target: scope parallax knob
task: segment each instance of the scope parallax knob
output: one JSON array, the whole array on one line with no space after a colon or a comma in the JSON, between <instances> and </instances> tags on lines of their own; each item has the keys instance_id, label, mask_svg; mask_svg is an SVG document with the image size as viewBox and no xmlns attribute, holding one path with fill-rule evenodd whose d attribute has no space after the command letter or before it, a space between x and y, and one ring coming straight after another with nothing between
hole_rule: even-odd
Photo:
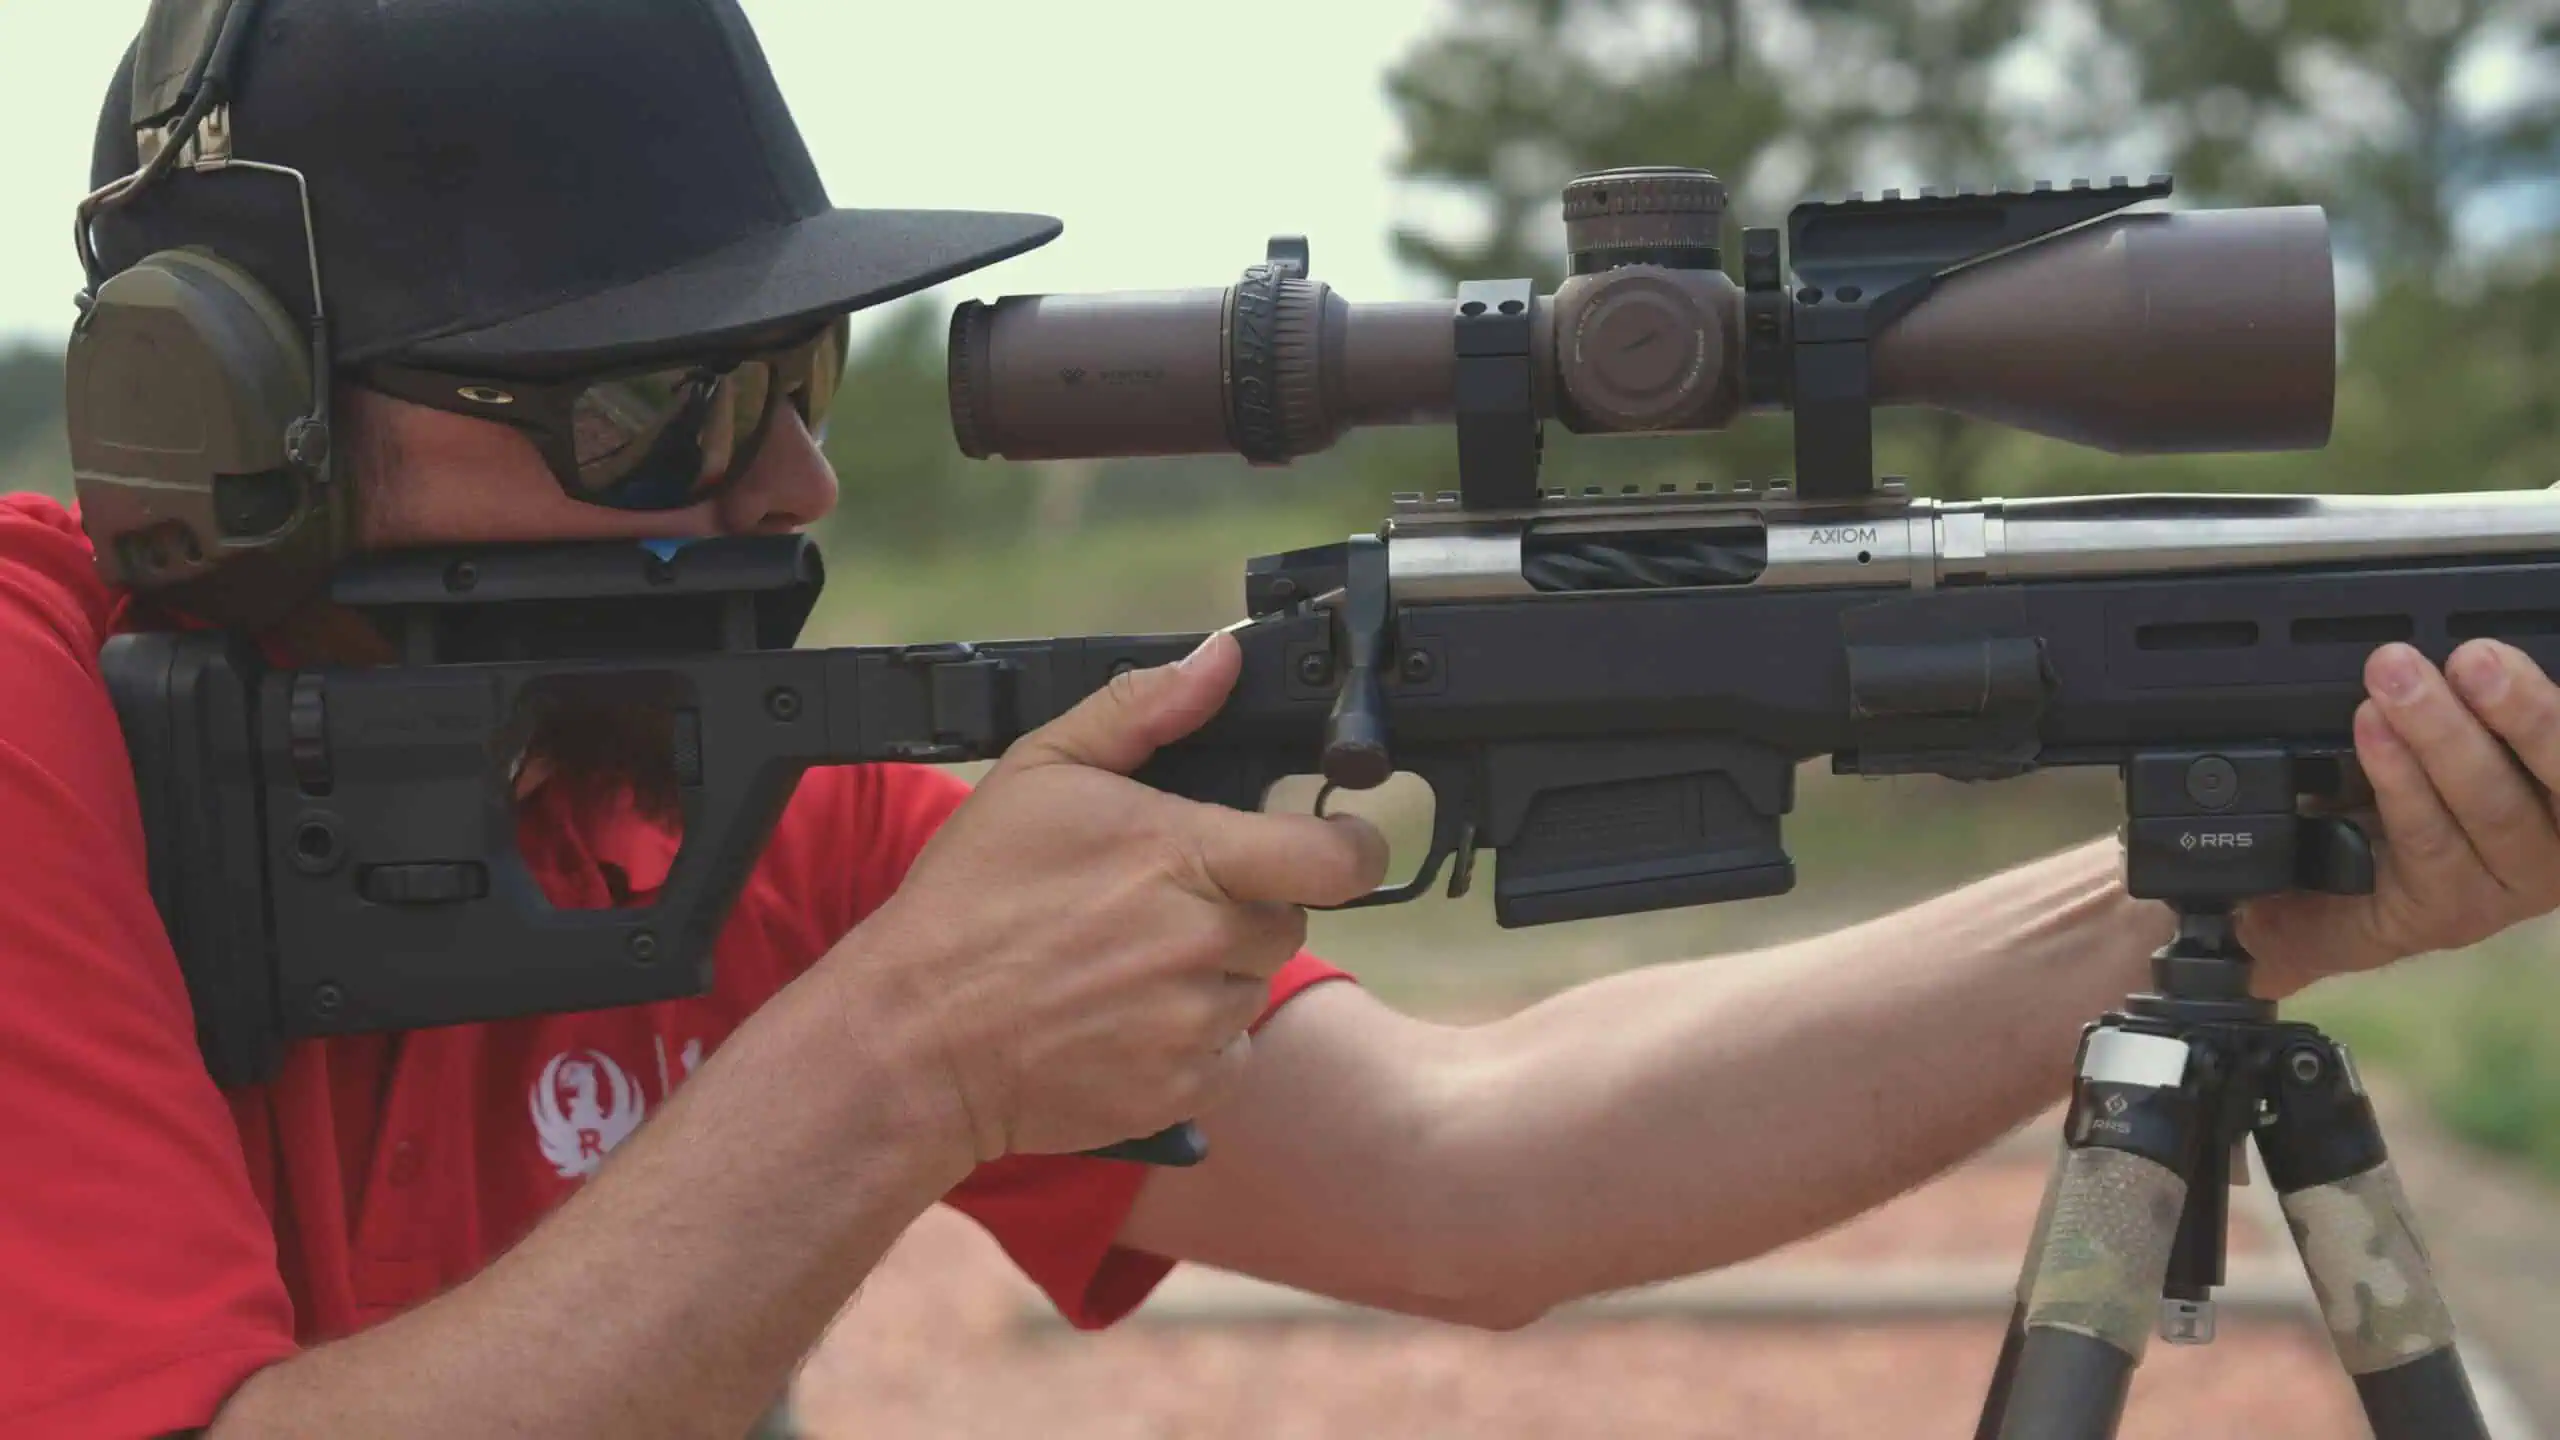
<instances>
[{"instance_id":1,"label":"scope parallax knob","mask_svg":"<svg viewBox=\"0 0 2560 1440\"><path fill-rule=\"evenodd\" d=\"M1709 171L1680 167L1630 167L1597 172L1576 178L1564 188L1562 202L1568 255L1573 275L1589 274L1622 265L1645 264L1680 269L1721 269L1721 235L1728 196L1724 183Z\"/></svg>"},{"instance_id":2,"label":"scope parallax knob","mask_svg":"<svg viewBox=\"0 0 2560 1440\"><path fill-rule=\"evenodd\" d=\"M1559 306L1559 370L1574 408L1620 432L1640 432L1683 424L1697 414L1726 368L1724 334L1707 296L1683 284L1683 277L1649 269L1626 269L1568 283L1587 288Z\"/></svg>"}]
</instances>

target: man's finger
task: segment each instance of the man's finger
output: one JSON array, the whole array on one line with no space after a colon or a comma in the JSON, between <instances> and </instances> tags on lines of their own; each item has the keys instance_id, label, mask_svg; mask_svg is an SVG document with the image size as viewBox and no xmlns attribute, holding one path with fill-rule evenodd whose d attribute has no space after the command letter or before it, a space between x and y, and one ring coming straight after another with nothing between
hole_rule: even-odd
<instances>
[{"instance_id":1,"label":"man's finger","mask_svg":"<svg viewBox=\"0 0 2560 1440\"><path fill-rule=\"evenodd\" d=\"M1249 975L1230 974L1223 977L1218 1034L1223 1038L1247 1031L1260 1020L1270 1001L1270 985L1267 980Z\"/></svg>"},{"instance_id":2,"label":"man's finger","mask_svg":"<svg viewBox=\"0 0 2560 1440\"><path fill-rule=\"evenodd\" d=\"M2560 689L2528 655L2499 641L2471 641L2453 655L2449 670L2468 705L2506 745L2546 792L2560 792Z\"/></svg>"},{"instance_id":3,"label":"man's finger","mask_svg":"<svg viewBox=\"0 0 2560 1440\"><path fill-rule=\"evenodd\" d=\"M1191 883L1207 902L1200 907L1206 930L1198 937L1197 962L1217 967L1211 972L1225 978L1263 983L1276 976L1304 946L1308 929L1306 911L1294 903L1274 901L1237 902L1218 894L1195 856L1188 861Z\"/></svg>"},{"instance_id":4,"label":"man's finger","mask_svg":"<svg viewBox=\"0 0 2560 1440\"><path fill-rule=\"evenodd\" d=\"M2407 646L2392 646L2378 652L2372 665L2373 681L2391 729L2407 742L2444 806L2466 834L2469 847L2504 888L2518 895L2535 895L2549 888L2555 860L2560 860L2560 835L2555 835L2550 810L2505 748L2453 688ZM2483 650L2465 649L2455 670L2464 675L2477 674L2480 661L2495 661Z\"/></svg>"},{"instance_id":5,"label":"man's finger","mask_svg":"<svg viewBox=\"0 0 2560 1440\"><path fill-rule=\"evenodd\" d=\"M1231 635L1218 631L1182 660L1173 664L1123 672L1061 716L1020 739L1005 753L998 773L1046 764L1078 764L1127 774L1139 768L1157 749L1192 732L1214 715L1228 697L1240 669L1241 649Z\"/></svg>"},{"instance_id":6,"label":"man's finger","mask_svg":"<svg viewBox=\"0 0 2560 1440\"><path fill-rule=\"evenodd\" d=\"M1340 905L1374 890L1384 878L1390 851L1384 836L1366 820L1347 814L1321 818L1305 814L1248 812L1203 805L1196 814L1191 836L1199 872L1218 898L1241 902L1270 901L1316 907Z\"/></svg>"},{"instance_id":7,"label":"man's finger","mask_svg":"<svg viewBox=\"0 0 2560 1440\"><path fill-rule=\"evenodd\" d=\"M2352 719L2357 752L2372 786L2377 824L2372 842L2380 880L2371 894L2354 897L2348 936L2384 963L2428 944L2424 937L2438 927L2427 917L2440 905L2462 905L2461 896L2476 893L2485 874L2469 842L2435 791L2419 761L2384 718L2376 701L2362 703Z\"/></svg>"},{"instance_id":8,"label":"man's finger","mask_svg":"<svg viewBox=\"0 0 2560 1440\"><path fill-rule=\"evenodd\" d=\"M2383 717L2374 701L2360 704L2353 721L2357 751L2373 790L2375 809L2397 866L2403 871L2402 887L2418 894L2453 894L2469 887L2458 884L2462 871L2479 864L2466 838L2434 788L2418 758Z\"/></svg>"}]
</instances>

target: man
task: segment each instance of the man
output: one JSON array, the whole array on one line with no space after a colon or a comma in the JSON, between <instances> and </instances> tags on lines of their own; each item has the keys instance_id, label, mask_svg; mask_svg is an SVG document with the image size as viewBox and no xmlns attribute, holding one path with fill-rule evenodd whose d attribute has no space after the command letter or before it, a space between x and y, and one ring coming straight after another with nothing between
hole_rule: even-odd
<instances>
[{"instance_id":1,"label":"man","mask_svg":"<svg viewBox=\"0 0 2560 1440\"><path fill-rule=\"evenodd\" d=\"M33 496L0 504L0 916L0 1109L13 1179L0 1193L0 1428L12 1435L729 1435L744 1431L901 1229L938 1200L975 1216L1078 1325L1109 1325L1186 1259L1460 1325L1513 1327L1572 1297L1732 1263L1844 1220L1957 1162L2062 1094L2079 1025L2142 984L2168 917L2121 892L2112 842L2090 843L1870 924L1767 952L1612 976L1480 1028L1399 1016L1301 949L1304 913L1379 882L1383 846L1361 823L1232 813L1147 791L1124 773L1215 710L1237 673L1232 641L1125 680L1018 746L972 795L936 770L889 766L818 770L798 792L719 941L716 989L697 1001L300 1045L271 1085L219 1095L196 1057L184 989L147 892L132 780L95 657L117 629L190 622L100 581L79 519ZM626 509L519 429L387 377L678 362L750 332L792 347L845 310L1002 258L1038 235L830 213L747 27L724 0L478 0L365 8L275 0L248 49L231 129L241 150L309 176L340 360L337 423L362 546L734 534L802 527L828 513L835 483L809 432L827 397L821 340L788 402L756 411L746 460L693 452L694 490ZM2381 820L2382 883L2370 897L2282 897L2246 917L2267 994L2484 938L2560 902L2560 691L2510 649L2473 643L2441 674L2402 646L2376 651L2357 735ZM525 771L521 848L556 904L646 903L676 838L611 777L566 750ZM233 177L181 176L98 229L109 269L168 245L207 243L289 298L304 259L294 214ZM1196 1170L1157 1171L1076 1154L1196 1114L1213 1152ZM335 616L308 606L268 639L299 660L362 657ZM120 74L99 127L100 183L135 168Z\"/></svg>"}]
</instances>

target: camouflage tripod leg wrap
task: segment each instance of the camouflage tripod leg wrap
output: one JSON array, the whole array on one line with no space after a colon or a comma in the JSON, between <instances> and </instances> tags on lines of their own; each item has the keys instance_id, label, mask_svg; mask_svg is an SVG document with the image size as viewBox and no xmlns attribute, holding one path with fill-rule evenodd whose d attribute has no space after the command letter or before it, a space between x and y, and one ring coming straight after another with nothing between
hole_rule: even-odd
<instances>
[{"instance_id":1,"label":"camouflage tripod leg wrap","mask_svg":"<svg viewBox=\"0 0 2560 1440\"><path fill-rule=\"evenodd\" d=\"M2353 1380L2378 1440L2468 1440L2488 1433L2457 1353L2454 1325L2370 1103L2344 1048L2314 1033L2301 1037L2278 1059L2274 1120L2259 1136L2260 1149L2342 1365Z\"/></svg>"},{"instance_id":2,"label":"camouflage tripod leg wrap","mask_svg":"<svg viewBox=\"0 0 2560 1440\"><path fill-rule=\"evenodd\" d=\"M2110 1026L2093 1031L2085 1044L2067 1128L2069 1140L2050 1183L2021 1284L2022 1326L2005 1394L1996 1389L1979 1435L2007 1440L2105 1440L2116 1432L2131 1380L2154 1327L2188 1189L2187 1173L2207 1122L2187 1041Z\"/></svg>"},{"instance_id":3,"label":"camouflage tripod leg wrap","mask_svg":"<svg viewBox=\"0 0 2560 1440\"><path fill-rule=\"evenodd\" d=\"M2039 1262L2047 1241L2071 1151L2067 1144L2057 1145L2025 1254L2013 1306L1973 1440L1998 1440L2024 1342L2026 1321L2034 1291Z\"/></svg>"}]
</instances>

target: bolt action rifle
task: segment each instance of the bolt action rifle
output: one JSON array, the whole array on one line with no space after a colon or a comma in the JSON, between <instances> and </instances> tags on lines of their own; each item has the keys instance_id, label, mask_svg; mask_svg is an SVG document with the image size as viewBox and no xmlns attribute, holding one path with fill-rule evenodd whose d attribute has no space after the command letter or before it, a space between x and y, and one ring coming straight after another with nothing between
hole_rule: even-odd
<instances>
[{"instance_id":1,"label":"bolt action rifle","mask_svg":"<svg viewBox=\"0 0 2560 1440\"><path fill-rule=\"evenodd\" d=\"M1650 168L1582 176L1563 195L1571 275L1548 295L1526 280L1464 283L1453 301L1354 305L1314 278L1294 236L1226 288L964 303L949 335L951 421L964 452L1021 459L1220 453L1280 466L1364 425L1440 423L1456 433L1456 489L1400 498L1378 531L1247 563L1240 680L1221 712L1139 772L1150 786L1244 809L1295 775L1356 791L1411 773L1432 791L1431 843L1418 871L1355 904L1464 893L1489 851L1496 923L1516 927L1780 894L1797 878L1780 834L1798 766L1993 781L2053 766L2113 766L2124 779L2127 888L2178 911L2153 987L2084 1031L2066 1138L1983 1419L1983 1437L2112 1435L2147 1336L2208 1340L2234 1147L2255 1138L2380 1440L2485 1434L2363 1088L2341 1046L2252 998L2232 907L2273 891L2370 889L2367 837L2315 803L2350 784L2362 663L2376 644L2404 640L2435 659L2484 634L2560 666L2560 497L2539 491L2436 497L2132 495L1937 504L1874 472L1872 410L1886 404L1950 410L2117 453L2318 448L2330 434L2337 331L2326 221L2314 207L2141 214L2168 179L1801 204L1779 229L1745 229L1737 281L1723 268L1723 187L1706 172ZM794 537L398 552L340 571L331 596L374 622L400 655L382 668L273 670L236 634L125 635L103 657L140 779L153 892L187 975L209 1069L226 1085L264 1079L292 1039L642 1003L705 991L714 939L798 777L809 765L987 760L1129 668L1177 659L1200 634L794 649L824 575L812 542ZM684 840L655 905L575 912L548 906L516 852L510 779L526 713L596 695L663 706ZM1793 416L1794 475L1762 484L1603 493L1542 485L1543 433L1692 434L1773 409ZM1102 1153L1178 1165L1204 1153L1187 1125Z\"/></svg>"}]
</instances>

